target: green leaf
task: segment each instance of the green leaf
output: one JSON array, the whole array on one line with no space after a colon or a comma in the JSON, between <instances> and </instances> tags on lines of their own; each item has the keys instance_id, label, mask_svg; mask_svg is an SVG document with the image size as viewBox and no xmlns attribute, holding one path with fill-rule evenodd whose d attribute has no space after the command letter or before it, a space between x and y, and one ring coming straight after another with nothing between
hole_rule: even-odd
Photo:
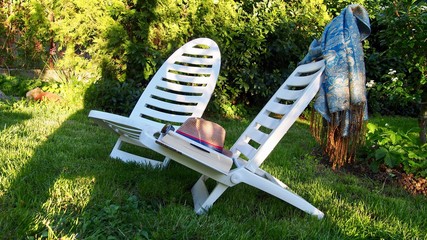
<instances>
[{"instance_id":1,"label":"green leaf","mask_svg":"<svg viewBox=\"0 0 427 240\"><path fill-rule=\"evenodd\" d=\"M419 156L414 152L413 151L409 151L408 153L408 157L411 159L421 159L420 156Z\"/></svg>"},{"instance_id":2,"label":"green leaf","mask_svg":"<svg viewBox=\"0 0 427 240\"><path fill-rule=\"evenodd\" d=\"M373 161L369 166L372 172L376 173L380 172L379 171L380 162L378 161Z\"/></svg>"},{"instance_id":3,"label":"green leaf","mask_svg":"<svg viewBox=\"0 0 427 240\"><path fill-rule=\"evenodd\" d=\"M377 129L378 128L375 124L371 123L368 123L367 125L368 133L374 133Z\"/></svg>"},{"instance_id":4,"label":"green leaf","mask_svg":"<svg viewBox=\"0 0 427 240\"><path fill-rule=\"evenodd\" d=\"M388 153L388 150L384 148L380 147L382 148L377 149L375 152L375 159L380 160L384 158Z\"/></svg>"},{"instance_id":5,"label":"green leaf","mask_svg":"<svg viewBox=\"0 0 427 240\"><path fill-rule=\"evenodd\" d=\"M393 162L393 158L392 158L390 153L387 153L384 158L384 161L386 165L390 167L394 167L395 165L394 160Z\"/></svg>"},{"instance_id":6,"label":"green leaf","mask_svg":"<svg viewBox=\"0 0 427 240\"><path fill-rule=\"evenodd\" d=\"M398 138L396 133L394 132L390 132L390 139L393 145L396 144Z\"/></svg>"}]
</instances>

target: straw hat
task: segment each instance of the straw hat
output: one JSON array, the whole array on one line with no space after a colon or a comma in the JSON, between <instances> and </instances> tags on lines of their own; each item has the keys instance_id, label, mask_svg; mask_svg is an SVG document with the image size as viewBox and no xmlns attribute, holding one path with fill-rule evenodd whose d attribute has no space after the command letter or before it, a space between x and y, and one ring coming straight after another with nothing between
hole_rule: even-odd
<instances>
[{"instance_id":1,"label":"straw hat","mask_svg":"<svg viewBox=\"0 0 427 240\"><path fill-rule=\"evenodd\" d=\"M216 151L224 154L229 155L229 151L224 148L224 143L226 132L223 127L216 123L200 118L191 117L184 122L177 130L176 132L190 139L210 148Z\"/></svg>"}]
</instances>

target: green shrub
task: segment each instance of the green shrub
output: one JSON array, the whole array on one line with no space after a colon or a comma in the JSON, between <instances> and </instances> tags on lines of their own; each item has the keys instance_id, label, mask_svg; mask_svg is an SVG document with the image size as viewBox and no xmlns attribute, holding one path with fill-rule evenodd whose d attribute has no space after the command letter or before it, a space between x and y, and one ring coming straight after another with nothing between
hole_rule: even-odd
<instances>
[{"instance_id":1,"label":"green shrub","mask_svg":"<svg viewBox=\"0 0 427 240\"><path fill-rule=\"evenodd\" d=\"M94 82L87 90L85 94L85 101L86 107L91 108L103 108L101 109L108 112L112 112L123 115L129 115L133 109L144 88L142 87L140 83L136 83L133 81L125 81L121 82L114 79L110 79L104 78L104 79Z\"/></svg>"},{"instance_id":2,"label":"green shrub","mask_svg":"<svg viewBox=\"0 0 427 240\"><path fill-rule=\"evenodd\" d=\"M380 11L374 14L376 21L372 21L372 34L369 38L370 47L367 51L367 59L366 63L367 71L367 80L369 89L368 102L370 106L371 112L391 115L395 114L402 115L416 116L418 112L417 104L420 100L423 91L427 91L426 86L427 65L426 58L427 46L424 41L427 37L427 4L425 1L403 0L405 1L382 1Z\"/></svg>"},{"instance_id":3,"label":"green shrub","mask_svg":"<svg viewBox=\"0 0 427 240\"><path fill-rule=\"evenodd\" d=\"M117 0L105 2L81 0L45 0L41 1L30 1L22 6L14 2L12 14L5 5L1 9L11 21L5 21L17 31L9 31L9 25L2 25L1 30L12 39L22 39L22 44L15 48L11 45L3 44L11 58L4 58L7 65L24 66L20 53L26 50L26 56L40 57L29 62L49 64L54 60L57 68L69 79L97 78L97 86L93 95L107 98L98 102L102 108L120 112L132 106L125 106L114 109L121 104L131 104L134 100L118 101L113 105L110 100L120 98L130 92L124 89L145 85L167 57L182 44L196 37L208 37L217 41L222 53L222 62L221 75L214 96L212 108L229 115L242 112L247 105L262 104L277 88L306 52L309 44L313 38L318 37L324 26L330 19L323 2L310 0L300 1L259 0L255 1L205 1L199 0L177 1L170 0L148 1L129 1ZM0 38L3 43L7 43L7 38ZM40 25L40 31L35 27ZM12 55L17 51L19 55ZM100 87L101 83L107 86Z\"/></svg>"},{"instance_id":4,"label":"green shrub","mask_svg":"<svg viewBox=\"0 0 427 240\"><path fill-rule=\"evenodd\" d=\"M404 65L399 65L399 59L393 58L382 57L378 54L371 54L368 62L369 66L368 68L371 72L367 81L368 99L369 109L371 113L378 113L384 115L416 116L418 113L418 108L417 104L422 91L414 82L416 78L414 75L408 72ZM386 69L387 65L390 69ZM391 68L398 67L395 69Z\"/></svg>"},{"instance_id":5,"label":"green shrub","mask_svg":"<svg viewBox=\"0 0 427 240\"><path fill-rule=\"evenodd\" d=\"M140 92L168 56L185 42L198 37L209 37L217 42L222 52L222 66L218 83L210 109L230 116L242 113L248 105L254 106L263 104L295 67L305 54L311 41L315 38L319 38L326 24L351 2L346 0L340 1L305 0L301 1L263 0L240 1L234 0L215 1L193 0L176 1L172 0L127 1L121 0L105 1L77 0L43 0L25 2L15 1L0 6L0 65L9 67L44 68L53 64L66 81L75 80L90 83L97 79L93 94L106 100L97 99L98 107L121 113L132 106L118 106L122 104L133 103L137 99L110 102L129 93L132 99L135 92ZM417 111L415 103L418 99L426 81L425 76L426 63L425 59L426 45L423 41L426 37L426 4L422 1L360 0L356 2L365 6L370 14L372 26L372 34L365 43L367 76L368 82L372 80L377 84L369 90L369 102L371 111L383 114L396 114L415 115ZM390 69L396 70L397 82L390 81ZM135 91L126 90L137 86Z\"/></svg>"},{"instance_id":6,"label":"green shrub","mask_svg":"<svg viewBox=\"0 0 427 240\"><path fill-rule=\"evenodd\" d=\"M371 160L371 166L372 170L377 171L382 164L390 168L401 168L408 174L412 173L416 176L427 177L427 144L420 144L418 133L415 128L405 132L399 129L392 129L387 124L384 126L378 126L369 122L366 129L368 129L366 137L367 141L366 145L368 154L367 158Z\"/></svg>"},{"instance_id":7,"label":"green shrub","mask_svg":"<svg viewBox=\"0 0 427 240\"><path fill-rule=\"evenodd\" d=\"M21 77L13 76L9 76L1 75L0 73L0 90L6 94L6 95L21 98L25 98L26 92L37 87L44 88L48 87L48 82L44 82L39 79L29 79Z\"/></svg>"}]
</instances>

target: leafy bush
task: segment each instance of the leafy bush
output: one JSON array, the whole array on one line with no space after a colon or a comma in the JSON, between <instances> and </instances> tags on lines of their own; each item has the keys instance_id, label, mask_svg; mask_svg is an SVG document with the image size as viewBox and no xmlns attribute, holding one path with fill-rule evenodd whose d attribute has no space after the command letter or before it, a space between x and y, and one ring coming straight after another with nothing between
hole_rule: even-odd
<instances>
[{"instance_id":1,"label":"leafy bush","mask_svg":"<svg viewBox=\"0 0 427 240\"><path fill-rule=\"evenodd\" d=\"M48 86L48 82L44 82L39 79L29 79L21 77L11 76L0 75L0 90L9 96L20 97L25 97L27 91L28 91L37 87L45 88Z\"/></svg>"},{"instance_id":2,"label":"leafy bush","mask_svg":"<svg viewBox=\"0 0 427 240\"><path fill-rule=\"evenodd\" d=\"M28 51L23 55L36 57L29 62L47 64L56 59L55 65L73 79L85 79L79 73L90 72L89 77L98 78L97 88L91 88L96 92L89 94L107 98L99 101L100 107L118 112L112 108L127 101L117 101L116 106L108 99L119 98L129 92L120 92L124 86L145 86L151 77L171 53L185 42L197 37L208 37L217 41L222 53L221 77L213 99L213 108L230 115L244 111L245 105L261 104L280 84L306 52L309 44L313 38L318 37L324 26L330 19L325 6L321 1L306 0L302 1L257 0L249 1L207 1L199 0L177 1L170 0L150 1L131 1L115 0L106 2L77 0L44 0L27 2L22 5L12 2L13 11L6 6L2 6L0 10L6 14L3 20L10 19L0 29L8 38L0 38L9 58L4 57L4 64L24 66L23 60L19 57L22 51ZM11 39L16 45L5 44ZM99 87L105 80L105 87ZM70 69L76 70L70 75ZM113 97L113 93L121 95ZM114 85L111 81L119 82Z\"/></svg>"},{"instance_id":3,"label":"leafy bush","mask_svg":"<svg viewBox=\"0 0 427 240\"><path fill-rule=\"evenodd\" d=\"M367 125L367 143L366 143L368 155L368 159L371 159L371 166L372 170L377 171L382 164L390 168L402 168L407 174L412 173L417 176L427 177L427 144L420 145L418 134L414 129L404 132L399 129L391 129L387 124L384 126L378 126L369 122Z\"/></svg>"},{"instance_id":4,"label":"leafy bush","mask_svg":"<svg viewBox=\"0 0 427 240\"><path fill-rule=\"evenodd\" d=\"M73 104L81 102L84 94L89 86L88 84L80 81L75 81L75 80L63 82L63 81L48 80L44 80L37 78L31 78L20 76L8 76L0 74L0 90L8 96L16 99L20 99L25 98L28 91L38 87L47 92L55 93L59 95L69 104Z\"/></svg>"},{"instance_id":5,"label":"leafy bush","mask_svg":"<svg viewBox=\"0 0 427 240\"><path fill-rule=\"evenodd\" d=\"M418 110L417 103L421 94L422 90L416 87L416 84L410 82L411 76L402 66L398 66L398 70L389 68L386 73L383 73L384 69L384 66L397 66L389 63L393 60L378 60L378 62L374 64L378 67L376 76L377 75L379 80L376 81L372 79L367 81L367 86L369 101L368 101L370 112L385 115L391 115L414 116L418 115ZM374 68L374 65L370 65L370 69ZM380 63L388 62L381 66ZM374 54L369 57L374 58Z\"/></svg>"},{"instance_id":6,"label":"leafy bush","mask_svg":"<svg viewBox=\"0 0 427 240\"><path fill-rule=\"evenodd\" d=\"M372 34L369 39L370 47L367 51L367 59L366 63L367 71L367 80L369 89L368 102L370 105L371 112L386 114L393 114L415 116L418 114L417 102L419 102L423 91L427 92L427 80L426 75L427 63L426 58L427 46L424 41L427 37L427 3L424 1L405 0L401 1L381 1L380 7L380 11L374 15L376 20L372 22Z\"/></svg>"},{"instance_id":7,"label":"leafy bush","mask_svg":"<svg viewBox=\"0 0 427 240\"><path fill-rule=\"evenodd\" d=\"M142 86L135 91L140 92L168 56L181 45L195 37L208 37L217 41L222 53L222 64L220 76L210 109L229 115L244 113L246 106L262 105L290 73L305 54L311 41L315 38L319 38L326 24L352 1L323 1L305 0L301 1L263 0L240 1L234 0L215 1L193 0L178 1L170 0L131 1L117 0L105 1L69 0L43 0L38 1L15 1L0 6L0 65L11 67L48 67L52 65L68 79L92 83L87 79L97 79L97 87L89 94L107 98L98 102L100 107L119 113L133 106L119 107L119 104L134 103L136 99L116 101L114 105L110 100L120 98L129 92L132 99L135 94L125 89ZM368 9L372 22L372 33L365 44L367 75L368 80L377 84L369 89L369 102L371 111L383 114L396 114L415 115L417 111L416 105L426 81L425 75L426 63L425 59L426 45L423 41L426 37L426 5L424 1L361 0L357 1ZM396 76L389 76L390 69L396 70L398 81L391 81ZM106 87L100 87L105 82Z\"/></svg>"},{"instance_id":8,"label":"leafy bush","mask_svg":"<svg viewBox=\"0 0 427 240\"><path fill-rule=\"evenodd\" d=\"M121 82L114 79L103 79L93 83L85 93L85 102L87 107L92 108L97 108L102 107L102 109L108 112L113 112L119 114L125 115L129 115L133 109L144 88L142 87L140 83L136 83L132 81L125 81Z\"/></svg>"}]
</instances>

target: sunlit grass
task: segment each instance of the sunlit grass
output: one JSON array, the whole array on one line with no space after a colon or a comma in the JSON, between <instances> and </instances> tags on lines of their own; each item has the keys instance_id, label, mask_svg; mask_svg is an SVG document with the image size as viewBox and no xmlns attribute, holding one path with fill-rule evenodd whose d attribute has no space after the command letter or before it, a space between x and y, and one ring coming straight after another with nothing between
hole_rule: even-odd
<instances>
[{"instance_id":1,"label":"sunlit grass","mask_svg":"<svg viewBox=\"0 0 427 240\"><path fill-rule=\"evenodd\" d=\"M21 101L14 103L0 103L0 239L46 238L51 239L86 239L90 238L109 239L319 239L423 239L427 237L427 199L421 196L411 196L399 187L356 176L344 171L333 171L328 167L319 163L311 153L316 144L310 135L306 122L297 122L275 149L262 167L287 184L297 193L326 213L325 218L320 221L291 206L265 193L245 185L229 188L206 215L198 216L194 214L190 189L200 175L174 162L165 170L147 169L136 164L120 162L107 157L117 137L93 123L87 118L88 110L83 107L83 103L40 104ZM230 147L251 120L214 119L227 129L226 146ZM403 119L414 123L416 119Z\"/></svg>"}]
</instances>

